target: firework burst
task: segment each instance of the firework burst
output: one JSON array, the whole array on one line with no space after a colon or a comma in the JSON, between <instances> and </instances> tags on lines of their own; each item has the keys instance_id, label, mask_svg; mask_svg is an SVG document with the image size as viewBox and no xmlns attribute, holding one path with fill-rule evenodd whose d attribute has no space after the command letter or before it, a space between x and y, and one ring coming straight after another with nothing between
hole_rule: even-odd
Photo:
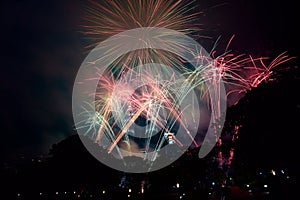
<instances>
[{"instance_id":1,"label":"firework burst","mask_svg":"<svg viewBox=\"0 0 300 200\"><path fill-rule=\"evenodd\" d=\"M103 1L99 2L90 0L86 9L87 13L86 20L89 25L85 25L83 26L86 31L84 33L97 42L96 44L113 35L132 29L146 27L160 27L178 31L187 34L199 31L201 26L197 22L200 12L196 11L197 5L195 0L180 0L176 1L172 0L119 0Z\"/></svg>"},{"instance_id":2,"label":"firework burst","mask_svg":"<svg viewBox=\"0 0 300 200\"><path fill-rule=\"evenodd\" d=\"M231 38L225 51L222 55L216 56L216 46L209 55L200 45L195 45L190 37L186 36L199 31L201 26L196 23L199 15L195 8L195 1L150 0L146 1L140 0L127 1L117 0L99 2L89 1L84 34L94 41L88 48L95 47L91 53L101 52L100 56L86 62L89 68L95 68L95 73L86 76L80 83L92 81L96 82L96 90L88 94L95 97L82 110L82 120L77 121L77 129L83 129L84 134L90 137L93 141L106 149L108 153L116 152L118 159L130 155L135 155L154 162L162 148L166 145L176 143L180 150L185 144L182 140L188 139L196 148L202 143L194 139L198 131L200 113L199 102L205 105L209 111L210 124L205 125L208 133L202 144L211 144L209 148L204 151L200 149L200 157L204 157L217 141L222 142L219 138L223 124L219 122L225 119L225 109L223 104L228 97L229 106L238 102L242 95L270 77L272 73L273 68L291 59L286 53L281 54L272 61L264 57L254 58L250 56L232 54L228 49L233 37ZM120 36L134 42L129 47L126 42L118 41ZM143 30L134 36L126 34L131 30ZM175 133L181 128L185 134L181 138ZM115 59L107 65L103 66L101 61L111 59ZM230 161L235 153L232 148ZM110 37L109 43L103 40ZM135 124L139 125L142 129L137 129ZM132 50L124 51L127 47ZM157 33L155 28L160 29ZM138 131L144 133L139 135Z\"/></svg>"}]
</instances>

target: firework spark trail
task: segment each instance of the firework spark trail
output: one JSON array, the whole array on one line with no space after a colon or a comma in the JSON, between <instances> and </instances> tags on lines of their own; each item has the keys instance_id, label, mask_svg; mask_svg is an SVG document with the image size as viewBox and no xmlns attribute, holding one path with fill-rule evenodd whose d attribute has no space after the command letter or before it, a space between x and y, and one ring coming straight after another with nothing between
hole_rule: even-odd
<instances>
[{"instance_id":1,"label":"firework spark trail","mask_svg":"<svg viewBox=\"0 0 300 200\"><path fill-rule=\"evenodd\" d=\"M235 55L232 53L226 52L219 56L215 56L216 52L217 51L213 51L212 54L214 61L213 67L217 69L219 74L221 75L227 89L227 98L228 106L238 103L239 99L243 97L238 94L244 94L251 89L257 87L261 83L268 80L272 74L272 70L276 67L294 58L289 56L284 52L279 55L274 59L270 61L270 58L266 57L260 57L254 58L250 55L241 54L239 55ZM207 77L213 77L208 75ZM270 64L266 64L269 62Z\"/></svg>"},{"instance_id":2,"label":"firework spark trail","mask_svg":"<svg viewBox=\"0 0 300 200\"><path fill-rule=\"evenodd\" d=\"M114 148L117 144L127 131L129 128L140 115L148 106L148 103L147 103L142 107L134 114L130 120L123 129L118 135L111 146L109 147L108 152L109 153L111 153Z\"/></svg>"}]
</instances>

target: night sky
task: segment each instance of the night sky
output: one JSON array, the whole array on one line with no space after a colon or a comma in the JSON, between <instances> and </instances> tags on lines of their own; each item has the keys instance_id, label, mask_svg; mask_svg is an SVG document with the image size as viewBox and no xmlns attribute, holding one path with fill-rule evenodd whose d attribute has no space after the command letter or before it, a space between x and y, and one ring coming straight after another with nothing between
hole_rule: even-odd
<instances>
[{"instance_id":1,"label":"night sky","mask_svg":"<svg viewBox=\"0 0 300 200\"><path fill-rule=\"evenodd\" d=\"M87 53L84 47L89 43L80 32L82 31L85 1L73 0L65 0L55 1L45 0L41 1L35 0L7 0L0 3L0 14L1 80L1 157L5 160L13 160L22 155L27 156L46 154L52 145L75 133L73 124L71 104L73 83L78 69ZM199 1L199 7L205 14L201 20L204 30L200 34L212 36L210 41L214 41L221 35L220 47L226 44L232 35L236 35L231 47L235 52L250 54L254 56L275 56L285 51L292 56L299 56L299 33L298 29L299 23L299 12L296 5L296 1L288 0L284 1L234 0ZM274 92L267 95L271 99L269 111L263 115L257 111L257 115L262 116L268 125L272 125L269 118L277 114L279 124L282 118L286 123L289 113L294 113L293 122L299 121L299 100L289 99L297 96ZM287 82L281 90L299 92L299 85ZM205 42L201 44L208 50L212 49L213 42ZM288 63L293 68L299 64L299 57ZM281 138L286 137L286 133L278 134L273 137ZM275 107L278 106L285 110L284 116ZM257 95L264 97L266 91L262 90ZM277 105L282 101L277 99L285 99L283 105ZM287 102L292 102L289 107L285 108ZM299 129L295 129L293 134L299 133ZM292 125L291 131L298 126ZM282 128L289 124L281 124ZM255 108L255 103L250 104ZM278 98L278 94L284 95ZM252 120L256 119L254 114Z\"/></svg>"}]
</instances>

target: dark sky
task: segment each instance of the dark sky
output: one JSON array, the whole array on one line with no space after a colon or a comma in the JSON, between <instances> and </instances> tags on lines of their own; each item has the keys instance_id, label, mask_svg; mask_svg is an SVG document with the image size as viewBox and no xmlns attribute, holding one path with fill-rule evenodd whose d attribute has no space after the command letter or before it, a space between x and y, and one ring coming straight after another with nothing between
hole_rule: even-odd
<instances>
[{"instance_id":1,"label":"dark sky","mask_svg":"<svg viewBox=\"0 0 300 200\"><path fill-rule=\"evenodd\" d=\"M0 3L0 21L1 29L0 33L1 79L1 156L5 159L12 159L21 155L26 155L46 153L51 145L74 133L71 105L73 83L78 69L85 56L84 47L86 43L81 32L84 1L74 0L62 0L58 1L48 0L39 1L35 0L7 0ZM250 1L246 0L211 0L199 1L200 7L205 13L201 22L203 22L204 34L211 35L213 40L222 35L224 45L233 34L235 38L231 46L236 52L251 54L255 56L269 55L274 56L284 51L288 51L291 56L299 56L299 37L298 24L299 12L296 5L296 1L288 0L283 1L259 0ZM296 65L300 62L298 57L290 65ZM203 44L209 50L211 43Z\"/></svg>"}]
</instances>

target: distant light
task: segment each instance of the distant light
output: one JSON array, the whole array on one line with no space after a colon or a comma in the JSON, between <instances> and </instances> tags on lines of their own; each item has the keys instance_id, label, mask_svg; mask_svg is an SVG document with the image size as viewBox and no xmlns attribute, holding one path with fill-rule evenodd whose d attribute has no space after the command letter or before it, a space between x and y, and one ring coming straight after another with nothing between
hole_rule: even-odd
<instances>
[{"instance_id":1,"label":"distant light","mask_svg":"<svg viewBox=\"0 0 300 200\"><path fill-rule=\"evenodd\" d=\"M67 194L67 192L64 193Z\"/></svg>"},{"instance_id":2,"label":"distant light","mask_svg":"<svg viewBox=\"0 0 300 200\"><path fill-rule=\"evenodd\" d=\"M259 172L260 175L262 175L262 172Z\"/></svg>"},{"instance_id":3,"label":"distant light","mask_svg":"<svg viewBox=\"0 0 300 200\"><path fill-rule=\"evenodd\" d=\"M103 190L102 193L105 194L105 190Z\"/></svg>"},{"instance_id":4,"label":"distant light","mask_svg":"<svg viewBox=\"0 0 300 200\"><path fill-rule=\"evenodd\" d=\"M39 194L42 195L41 191Z\"/></svg>"},{"instance_id":5,"label":"distant light","mask_svg":"<svg viewBox=\"0 0 300 200\"><path fill-rule=\"evenodd\" d=\"M132 190L130 189L128 191L130 194Z\"/></svg>"},{"instance_id":6,"label":"distant light","mask_svg":"<svg viewBox=\"0 0 300 200\"><path fill-rule=\"evenodd\" d=\"M130 195L128 193L128 198L130 198Z\"/></svg>"},{"instance_id":7,"label":"distant light","mask_svg":"<svg viewBox=\"0 0 300 200\"><path fill-rule=\"evenodd\" d=\"M58 195L58 192L56 192L56 195Z\"/></svg>"},{"instance_id":8,"label":"distant light","mask_svg":"<svg viewBox=\"0 0 300 200\"><path fill-rule=\"evenodd\" d=\"M80 198L80 194L78 194L77 197Z\"/></svg>"},{"instance_id":9,"label":"distant light","mask_svg":"<svg viewBox=\"0 0 300 200\"><path fill-rule=\"evenodd\" d=\"M215 184L215 182L212 182L213 187Z\"/></svg>"},{"instance_id":10,"label":"distant light","mask_svg":"<svg viewBox=\"0 0 300 200\"><path fill-rule=\"evenodd\" d=\"M178 197L181 199L184 197L182 196Z\"/></svg>"},{"instance_id":11,"label":"distant light","mask_svg":"<svg viewBox=\"0 0 300 200\"><path fill-rule=\"evenodd\" d=\"M91 193L90 197L92 198L93 196Z\"/></svg>"},{"instance_id":12,"label":"distant light","mask_svg":"<svg viewBox=\"0 0 300 200\"><path fill-rule=\"evenodd\" d=\"M284 170L281 170L281 173L284 174Z\"/></svg>"},{"instance_id":13,"label":"distant light","mask_svg":"<svg viewBox=\"0 0 300 200\"><path fill-rule=\"evenodd\" d=\"M144 188L142 188L141 191L142 195L144 192Z\"/></svg>"},{"instance_id":14,"label":"distant light","mask_svg":"<svg viewBox=\"0 0 300 200\"><path fill-rule=\"evenodd\" d=\"M184 196L185 196L185 193L181 194Z\"/></svg>"},{"instance_id":15,"label":"distant light","mask_svg":"<svg viewBox=\"0 0 300 200\"><path fill-rule=\"evenodd\" d=\"M176 187L179 188L180 186L179 182L178 184L177 182Z\"/></svg>"},{"instance_id":16,"label":"distant light","mask_svg":"<svg viewBox=\"0 0 300 200\"><path fill-rule=\"evenodd\" d=\"M75 194L76 194L76 191L72 192Z\"/></svg>"},{"instance_id":17,"label":"distant light","mask_svg":"<svg viewBox=\"0 0 300 200\"><path fill-rule=\"evenodd\" d=\"M289 179L291 177L288 176L285 178Z\"/></svg>"},{"instance_id":18,"label":"distant light","mask_svg":"<svg viewBox=\"0 0 300 200\"><path fill-rule=\"evenodd\" d=\"M20 194L19 192L17 195L18 197L22 195Z\"/></svg>"},{"instance_id":19,"label":"distant light","mask_svg":"<svg viewBox=\"0 0 300 200\"><path fill-rule=\"evenodd\" d=\"M232 180L232 177L228 178L231 180Z\"/></svg>"},{"instance_id":20,"label":"distant light","mask_svg":"<svg viewBox=\"0 0 300 200\"><path fill-rule=\"evenodd\" d=\"M268 186L269 185L264 185L264 188L267 188Z\"/></svg>"},{"instance_id":21,"label":"distant light","mask_svg":"<svg viewBox=\"0 0 300 200\"><path fill-rule=\"evenodd\" d=\"M211 195L210 191L208 194Z\"/></svg>"},{"instance_id":22,"label":"distant light","mask_svg":"<svg viewBox=\"0 0 300 200\"><path fill-rule=\"evenodd\" d=\"M170 144L174 144L175 142L175 137L173 133L167 132L163 134L165 135L164 136L168 143Z\"/></svg>"},{"instance_id":23,"label":"distant light","mask_svg":"<svg viewBox=\"0 0 300 200\"><path fill-rule=\"evenodd\" d=\"M248 190L249 193L253 192L251 191L253 190Z\"/></svg>"},{"instance_id":24,"label":"distant light","mask_svg":"<svg viewBox=\"0 0 300 200\"><path fill-rule=\"evenodd\" d=\"M275 176L276 175L276 171L275 170L271 170L271 173Z\"/></svg>"},{"instance_id":25,"label":"distant light","mask_svg":"<svg viewBox=\"0 0 300 200\"><path fill-rule=\"evenodd\" d=\"M246 187L249 187L249 184L247 184Z\"/></svg>"}]
</instances>

